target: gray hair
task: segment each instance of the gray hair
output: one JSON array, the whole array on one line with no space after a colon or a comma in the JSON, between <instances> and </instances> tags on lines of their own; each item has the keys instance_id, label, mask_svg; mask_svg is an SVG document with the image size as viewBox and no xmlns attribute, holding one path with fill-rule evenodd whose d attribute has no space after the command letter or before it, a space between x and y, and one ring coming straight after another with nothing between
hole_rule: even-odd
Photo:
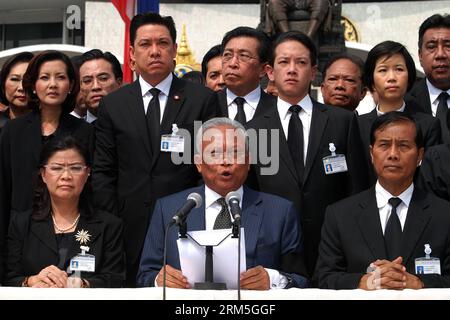
<instances>
[{"instance_id":1,"label":"gray hair","mask_svg":"<svg viewBox=\"0 0 450 320\"><path fill-rule=\"evenodd\" d=\"M242 133L244 137L245 141L245 150L247 154L249 150L249 145L248 140L249 140L247 132L244 126L240 122L224 117L217 117L209 120L202 124L202 125L198 130L196 135L195 146L195 153L197 154L201 153L201 149L203 134L205 132L209 129L212 128L223 126L234 128L238 133Z\"/></svg>"}]
</instances>

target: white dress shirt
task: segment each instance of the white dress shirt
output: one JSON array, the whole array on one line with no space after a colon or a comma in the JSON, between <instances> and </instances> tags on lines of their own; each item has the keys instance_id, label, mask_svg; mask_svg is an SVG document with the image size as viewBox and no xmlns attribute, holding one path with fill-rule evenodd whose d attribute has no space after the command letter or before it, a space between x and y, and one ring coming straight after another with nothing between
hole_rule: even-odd
<instances>
[{"instance_id":1,"label":"white dress shirt","mask_svg":"<svg viewBox=\"0 0 450 320\"><path fill-rule=\"evenodd\" d=\"M377 116L379 116L383 115L387 112L384 112L380 111L379 106L379 105L376 106L376 110ZM406 106L404 100L403 103L401 107L398 109L394 111L400 112L404 112Z\"/></svg>"},{"instance_id":2,"label":"white dress shirt","mask_svg":"<svg viewBox=\"0 0 450 320\"><path fill-rule=\"evenodd\" d=\"M213 230L214 224L217 217L221 210L221 205L216 202L222 196L217 193L205 185L205 222L206 230ZM288 281L286 277L280 274L277 270L265 268L269 275L270 281L270 289L282 289L287 285ZM243 187L241 186L237 191L243 200ZM231 221L233 221L233 217L231 215L231 211L228 207L231 217ZM242 210L242 199L239 204Z\"/></svg>"},{"instance_id":3,"label":"white dress shirt","mask_svg":"<svg viewBox=\"0 0 450 320\"><path fill-rule=\"evenodd\" d=\"M246 96L241 97L245 99L244 107L244 111L246 116L246 122L250 121L253 117L260 100L261 96L261 89L259 85L257 88L246 95ZM226 92L228 111L228 118L234 119L237 114L237 106L234 100L237 96L227 88Z\"/></svg>"},{"instance_id":4,"label":"white dress shirt","mask_svg":"<svg viewBox=\"0 0 450 320\"><path fill-rule=\"evenodd\" d=\"M307 152L308 148L309 138L313 108L313 104L311 99L309 95L306 95L303 99L296 104L302 108L299 113L299 117L302 122L303 129L304 145L304 164L306 165ZM292 105L278 97L277 104L279 115L282 125L286 140L288 140L288 131L290 118L292 113L289 109Z\"/></svg>"},{"instance_id":5,"label":"white dress shirt","mask_svg":"<svg viewBox=\"0 0 450 320\"><path fill-rule=\"evenodd\" d=\"M159 95L160 111L160 124L163 118L165 107L167 103L168 98L173 77L171 72L165 79L154 87L161 91ZM143 101L144 109L144 114L146 114L149 103L153 97L149 90L153 88L150 84L145 81L142 77L139 77L139 82L141 89Z\"/></svg>"},{"instance_id":6,"label":"white dress shirt","mask_svg":"<svg viewBox=\"0 0 450 320\"><path fill-rule=\"evenodd\" d=\"M392 195L380 185L377 180L375 187L377 205L379 212L380 219L383 235L388 221L392 210L392 206L388 202L390 198L395 197ZM402 200L401 204L398 206L396 211L400 221L402 230L403 230L406 221L408 210L412 196L414 188L413 182L404 192L397 196L397 198Z\"/></svg>"},{"instance_id":7,"label":"white dress shirt","mask_svg":"<svg viewBox=\"0 0 450 320\"><path fill-rule=\"evenodd\" d=\"M437 108L439 103L438 96L443 92L442 90L437 88L431 84L431 83L427 78L426 81L427 87L428 89L431 106L432 115L436 118ZM450 89L446 91L449 95L449 99L447 101L447 105L450 109Z\"/></svg>"},{"instance_id":8,"label":"white dress shirt","mask_svg":"<svg viewBox=\"0 0 450 320\"><path fill-rule=\"evenodd\" d=\"M94 115L88 110L86 114L86 116L85 120L89 123L95 122L94 121L98 118Z\"/></svg>"}]
</instances>

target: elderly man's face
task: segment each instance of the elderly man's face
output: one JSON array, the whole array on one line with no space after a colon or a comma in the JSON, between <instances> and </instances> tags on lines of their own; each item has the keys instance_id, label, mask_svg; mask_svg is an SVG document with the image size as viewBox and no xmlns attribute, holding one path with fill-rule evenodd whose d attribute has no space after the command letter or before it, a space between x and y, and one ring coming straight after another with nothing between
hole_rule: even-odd
<instances>
[{"instance_id":1,"label":"elderly man's face","mask_svg":"<svg viewBox=\"0 0 450 320\"><path fill-rule=\"evenodd\" d=\"M232 191L234 191L241 187L246 180L249 168L249 159L248 155L245 151L245 139L242 132L239 132L235 129L229 126L220 125L208 129L203 132L202 141L201 154L196 154L195 159L196 165L198 170L202 176L205 183L208 187L223 196Z\"/></svg>"},{"instance_id":2,"label":"elderly man's face","mask_svg":"<svg viewBox=\"0 0 450 320\"><path fill-rule=\"evenodd\" d=\"M423 148L418 149L415 142L416 130L415 126L411 122L398 122L389 124L385 127L375 131L375 140L374 145L370 147L371 156L373 165L378 177L380 184L389 191L389 186L396 186L405 189L412 183L415 171L423 156Z\"/></svg>"}]
</instances>

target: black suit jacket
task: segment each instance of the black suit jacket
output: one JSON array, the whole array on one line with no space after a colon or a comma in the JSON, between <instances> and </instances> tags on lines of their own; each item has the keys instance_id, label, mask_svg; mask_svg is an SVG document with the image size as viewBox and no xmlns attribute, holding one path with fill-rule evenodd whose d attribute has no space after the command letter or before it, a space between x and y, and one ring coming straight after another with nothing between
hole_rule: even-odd
<instances>
[{"instance_id":1,"label":"black suit jacket","mask_svg":"<svg viewBox=\"0 0 450 320\"><path fill-rule=\"evenodd\" d=\"M431 105L428 88L426 82L426 78L423 78L414 84L410 91L406 94L405 98L405 102L412 105L417 111L432 115Z\"/></svg>"},{"instance_id":2,"label":"black suit jacket","mask_svg":"<svg viewBox=\"0 0 450 320\"><path fill-rule=\"evenodd\" d=\"M98 118L96 122L96 143L92 182L97 209L118 214L124 221L124 235L127 258L127 282L129 286L134 286L140 256L147 228L156 199L197 185L200 176L193 164L176 165L172 162L170 153L153 150L152 145L160 145L160 137L151 139L148 132L139 80L104 97L100 103ZM218 115L217 97L214 92L202 86L179 79L174 76L161 125L161 134L171 134L174 122L180 128L188 130L191 137L184 143L191 146L189 158L192 164L194 132L194 121L205 121Z\"/></svg>"},{"instance_id":3,"label":"black suit jacket","mask_svg":"<svg viewBox=\"0 0 450 320\"><path fill-rule=\"evenodd\" d=\"M4 285L9 286L20 286L26 276L32 276L37 274L46 267L52 265L58 265L59 258L56 238L51 215L43 220L36 220L31 217L31 211L17 213L12 216L8 235L7 254L7 270ZM81 272L81 277L89 281L91 287L95 288L108 287L122 287L125 277L125 269L122 230L123 232L122 222L115 216L105 213L99 213L89 217L81 215L75 233L81 230L87 231L92 236L86 245L90 248L88 253L95 256L95 272ZM71 258L81 253L80 244L74 238L71 246L66 257Z\"/></svg>"},{"instance_id":4,"label":"black suit jacket","mask_svg":"<svg viewBox=\"0 0 450 320\"><path fill-rule=\"evenodd\" d=\"M10 213L13 212L25 211L31 209L33 190L32 184L33 176L36 173L40 154L42 147L41 118L39 112L32 112L22 117L9 121L4 127L0 139L0 226L5 235L8 228ZM62 114L58 128L54 133L55 137L61 137L67 135L71 135L78 139L83 146L93 154L94 136L94 128L83 120L76 118L69 114ZM2 237L0 241L4 241Z\"/></svg>"},{"instance_id":5,"label":"black suit jacket","mask_svg":"<svg viewBox=\"0 0 450 320\"><path fill-rule=\"evenodd\" d=\"M270 129L279 129L279 138L274 144L279 147L279 170L273 175L263 175L260 170L267 166L262 164L260 158L253 154L253 159L258 159L256 164L252 166L252 171L248 181L249 185L261 191L278 195L294 202L299 213L303 231L307 269L310 275L313 273L317 257L320 238L320 233L326 206L350 195L361 191L367 188L367 164L361 157L363 152L356 117L354 113L343 109L329 106L313 101L313 109L305 169L303 181L299 181L283 130L278 111L276 107L269 109L264 115L255 118L248 124L249 128L270 130L267 141L271 142L272 136ZM336 147L336 154L345 154L348 168L347 172L325 175L322 159L331 155L329 148L329 143L334 143ZM273 152L268 145L269 153Z\"/></svg>"},{"instance_id":6,"label":"black suit jacket","mask_svg":"<svg viewBox=\"0 0 450 320\"><path fill-rule=\"evenodd\" d=\"M370 263L378 259L387 259L384 241L374 187L328 207L323 228L316 273L319 280L319 287L329 289L355 289ZM424 244L430 244L432 251L431 256L439 258L441 265L441 275L417 275L422 281L426 288L439 287L450 287L450 203L425 192L415 187L410 204L404 228L401 249L401 255L407 272L415 275L415 258L424 257Z\"/></svg>"},{"instance_id":7,"label":"black suit jacket","mask_svg":"<svg viewBox=\"0 0 450 320\"><path fill-rule=\"evenodd\" d=\"M424 113L428 114L432 116L432 112L430 98L428 88L426 82L426 77L416 83L413 87L407 94L405 97L406 104L411 104L411 109L417 110ZM444 124L440 124L441 130L441 140L445 143L450 143L450 128Z\"/></svg>"},{"instance_id":8,"label":"black suit jacket","mask_svg":"<svg viewBox=\"0 0 450 320\"><path fill-rule=\"evenodd\" d=\"M275 108L277 103L277 98L268 94L261 89L261 94L260 99L254 114L253 118L257 117L265 113L268 109ZM228 112L228 106L227 102L226 89L224 89L218 92L218 98L220 110L220 116L225 117L229 117ZM247 119L247 123L252 120Z\"/></svg>"},{"instance_id":9,"label":"black suit jacket","mask_svg":"<svg viewBox=\"0 0 450 320\"><path fill-rule=\"evenodd\" d=\"M417 112L415 108L407 104L404 111L413 117L420 128L422 132L425 151L430 147L441 143L441 130L439 120L429 115L422 112ZM378 180L372 164L369 147L370 145L370 133L371 127L377 116L377 112L375 108L369 113L358 116L358 123L361 134L361 139L363 142L365 158L369 168L369 184L372 185Z\"/></svg>"},{"instance_id":10,"label":"black suit jacket","mask_svg":"<svg viewBox=\"0 0 450 320\"><path fill-rule=\"evenodd\" d=\"M2 129L4 126L9 120L9 118L7 116L7 112L0 112L0 134L2 130Z\"/></svg>"},{"instance_id":11,"label":"black suit jacket","mask_svg":"<svg viewBox=\"0 0 450 320\"><path fill-rule=\"evenodd\" d=\"M420 173L418 177L417 184L423 189L432 192L437 196L449 201L450 201L450 144L441 144L443 145L434 146L428 149L424 156L421 166Z\"/></svg>"}]
</instances>

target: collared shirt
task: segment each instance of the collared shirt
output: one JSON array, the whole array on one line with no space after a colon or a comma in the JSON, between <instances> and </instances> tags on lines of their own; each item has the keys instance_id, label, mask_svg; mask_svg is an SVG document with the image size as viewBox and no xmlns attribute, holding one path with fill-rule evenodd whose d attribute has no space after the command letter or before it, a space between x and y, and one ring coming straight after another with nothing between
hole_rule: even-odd
<instances>
[{"instance_id":1,"label":"collared shirt","mask_svg":"<svg viewBox=\"0 0 450 320\"><path fill-rule=\"evenodd\" d=\"M242 97L246 101L244 104L244 110L246 117L246 122L250 121L253 117L260 100L261 96L261 89L259 84L257 88L246 95ZM237 106L234 100L238 96L231 92L227 87L226 92L228 111L228 118L234 119L237 114Z\"/></svg>"},{"instance_id":2,"label":"collared shirt","mask_svg":"<svg viewBox=\"0 0 450 320\"><path fill-rule=\"evenodd\" d=\"M379 106L379 105L376 106L376 110L377 116L379 116L383 115L387 112L384 112L380 111ZM406 106L404 100L403 103L401 107L398 109L394 111L400 112L404 112Z\"/></svg>"},{"instance_id":3,"label":"collared shirt","mask_svg":"<svg viewBox=\"0 0 450 320\"><path fill-rule=\"evenodd\" d=\"M432 85L430 81L427 78L426 81L427 87L428 89L431 106L432 115L435 117L437 112L437 108L439 103L438 96L444 91L440 89L439 89ZM450 89L446 91L449 95L449 99L447 101L447 105L450 109Z\"/></svg>"},{"instance_id":4,"label":"collared shirt","mask_svg":"<svg viewBox=\"0 0 450 320\"><path fill-rule=\"evenodd\" d=\"M390 198L395 197L392 195L380 185L377 180L375 187L377 205L379 212L380 219L383 235L388 221L391 213L392 207L388 202ZM406 220L408 211L414 188L413 182L406 190L396 197L402 199L402 203L398 206L396 211L400 221L402 229L403 231Z\"/></svg>"},{"instance_id":5,"label":"collared shirt","mask_svg":"<svg viewBox=\"0 0 450 320\"><path fill-rule=\"evenodd\" d=\"M297 103L302 109L299 113L300 120L302 121L304 142L304 164L306 164L308 146L311 123L313 108L313 104L311 99L309 95L306 95L302 100ZM277 106L279 114L286 140L289 139L288 134L289 122L292 113L288 109L293 105L278 97Z\"/></svg>"},{"instance_id":6,"label":"collared shirt","mask_svg":"<svg viewBox=\"0 0 450 320\"><path fill-rule=\"evenodd\" d=\"M87 121L85 122L91 123L95 121L96 119L97 121L97 117L94 115L88 110L86 116L85 120Z\"/></svg>"},{"instance_id":7,"label":"collared shirt","mask_svg":"<svg viewBox=\"0 0 450 320\"><path fill-rule=\"evenodd\" d=\"M81 119L86 120L86 116L83 116L79 115L75 110L73 111L69 114L77 118Z\"/></svg>"},{"instance_id":8,"label":"collared shirt","mask_svg":"<svg viewBox=\"0 0 450 320\"><path fill-rule=\"evenodd\" d=\"M155 86L158 89L162 92L159 94L160 112L160 124L163 118L165 107L167 103L169 95L170 89L172 82L173 76L171 72L165 79ZM148 105L152 98L154 96L148 91L154 87L145 81L142 77L139 77L139 82L141 89L142 96L144 108L144 113L148 112L147 111Z\"/></svg>"},{"instance_id":9,"label":"collared shirt","mask_svg":"<svg viewBox=\"0 0 450 320\"><path fill-rule=\"evenodd\" d=\"M205 185L205 222L206 230L213 230L214 224L217 217L221 210L221 205L216 202L222 196L217 193ZM277 270L265 268L269 275L270 281L270 289L282 289L287 285L288 281L285 276L280 274ZM238 192L241 198L243 200L243 188L242 186L235 192ZM242 210L242 200L241 200L239 204ZM231 216L232 222L234 218ZM230 207L228 212L231 212Z\"/></svg>"}]
</instances>

